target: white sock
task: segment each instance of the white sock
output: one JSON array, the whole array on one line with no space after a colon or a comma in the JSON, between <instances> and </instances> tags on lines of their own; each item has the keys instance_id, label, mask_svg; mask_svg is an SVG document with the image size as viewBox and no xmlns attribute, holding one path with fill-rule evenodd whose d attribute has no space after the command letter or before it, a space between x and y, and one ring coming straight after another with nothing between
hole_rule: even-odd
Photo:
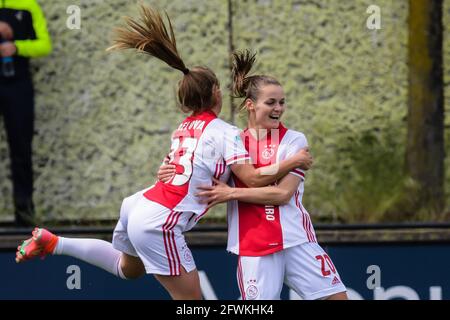
<instances>
[{"instance_id":1,"label":"white sock","mask_svg":"<svg viewBox=\"0 0 450 320\"><path fill-rule=\"evenodd\" d=\"M55 255L66 255L71 256L93 265L101 268L123 279L126 279L121 269L120 264L121 251L114 249L112 243L97 239L92 239L70 238L59 237L59 239L53 253Z\"/></svg>"}]
</instances>

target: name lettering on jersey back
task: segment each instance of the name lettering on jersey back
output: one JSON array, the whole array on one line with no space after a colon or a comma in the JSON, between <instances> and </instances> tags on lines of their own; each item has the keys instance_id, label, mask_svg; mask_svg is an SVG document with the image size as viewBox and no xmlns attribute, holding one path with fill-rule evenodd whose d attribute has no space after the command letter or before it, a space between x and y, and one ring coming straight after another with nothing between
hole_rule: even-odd
<instances>
[{"instance_id":1,"label":"name lettering on jersey back","mask_svg":"<svg viewBox=\"0 0 450 320\"><path fill-rule=\"evenodd\" d=\"M265 208L266 219L269 221L274 221L275 219L275 207L272 205L266 205Z\"/></svg>"},{"instance_id":2,"label":"name lettering on jersey back","mask_svg":"<svg viewBox=\"0 0 450 320\"><path fill-rule=\"evenodd\" d=\"M206 123L204 120L195 120L193 121L189 121L181 123L177 130L181 131L186 130L198 130L203 131L204 127Z\"/></svg>"}]
</instances>

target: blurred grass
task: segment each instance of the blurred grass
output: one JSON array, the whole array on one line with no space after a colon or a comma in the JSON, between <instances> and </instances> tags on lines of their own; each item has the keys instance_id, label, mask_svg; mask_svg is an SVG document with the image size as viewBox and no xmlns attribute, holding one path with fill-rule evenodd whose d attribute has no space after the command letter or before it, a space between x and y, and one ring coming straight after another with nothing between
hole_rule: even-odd
<instances>
[{"instance_id":1,"label":"blurred grass","mask_svg":"<svg viewBox=\"0 0 450 320\"><path fill-rule=\"evenodd\" d=\"M397 126L392 126L382 131L376 128L356 133L351 131L337 140L333 150L336 162L325 167L322 162L329 160L319 157L318 168L315 165L310 173L313 181L311 185L307 184L304 199L307 208L314 208L311 213L316 214L316 220L331 222L377 222L384 221L393 210L400 210L396 207L402 201L405 195L405 187L408 181L403 172L404 156L404 147L399 142L399 136L406 132ZM309 201L311 193L319 194L317 203ZM319 170L322 165L327 172L319 172L319 176L315 176L315 170ZM324 202L332 205L323 206ZM314 209L322 206L321 210Z\"/></svg>"}]
</instances>

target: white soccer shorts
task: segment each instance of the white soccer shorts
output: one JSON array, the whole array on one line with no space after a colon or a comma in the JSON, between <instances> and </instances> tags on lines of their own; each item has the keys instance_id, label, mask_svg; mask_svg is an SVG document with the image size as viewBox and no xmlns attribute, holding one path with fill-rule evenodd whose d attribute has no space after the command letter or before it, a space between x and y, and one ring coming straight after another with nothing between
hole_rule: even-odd
<instances>
[{"instance_id":1,"label":"white soccer shorts","mask_svg":"<svg viewBox=\"0 0 450 320\"><path fill-rule=\"evenodd\" d=\"M189 221L193 216L193 212L175 212L155 202L146 199L142 194L147 190L143 190L125 199L122 204L120 214L120 218L115 228L113 236L113 247L120 251L132 256L139 257L142 261L148 274L169 275L179 275L182 266L188 272L194 270L196 266L191 252L187 245L183 234Z\"/></svg>"},{"instance_id":2,"label":"white soccer shorts","mask_svg":"<svg viewBox=\"0 0 450 320\"><path fill-rule=\"evenodd\" d=\"M257 257L245 256L240 256L238 261L237 274L238 286L243 300L279 300L282 289L284 283L292 289L301 297L306 300L324 299L330 295L347 291L338 273L330 258L320 245L314 242L308 242L292 247L277 252L269 255Z\"/></svg>"}]
</instances>

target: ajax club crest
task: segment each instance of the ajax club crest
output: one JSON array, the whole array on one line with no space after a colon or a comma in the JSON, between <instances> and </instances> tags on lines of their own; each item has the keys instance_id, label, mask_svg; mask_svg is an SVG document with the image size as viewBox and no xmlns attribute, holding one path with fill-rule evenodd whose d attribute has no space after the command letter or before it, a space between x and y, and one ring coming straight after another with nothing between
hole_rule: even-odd
<instances>
[{"instance_id":1,"label":"ajax club crest","mask_svg":"<svg viewBox=\"0 0 450 320\"><path fill-rule=\"evenodd\" d=\"M274 156L276 149L276 145L266 145L264 149L261 154L263 158L267 160L272 158Z\"/></svg>"}]
</instances>

